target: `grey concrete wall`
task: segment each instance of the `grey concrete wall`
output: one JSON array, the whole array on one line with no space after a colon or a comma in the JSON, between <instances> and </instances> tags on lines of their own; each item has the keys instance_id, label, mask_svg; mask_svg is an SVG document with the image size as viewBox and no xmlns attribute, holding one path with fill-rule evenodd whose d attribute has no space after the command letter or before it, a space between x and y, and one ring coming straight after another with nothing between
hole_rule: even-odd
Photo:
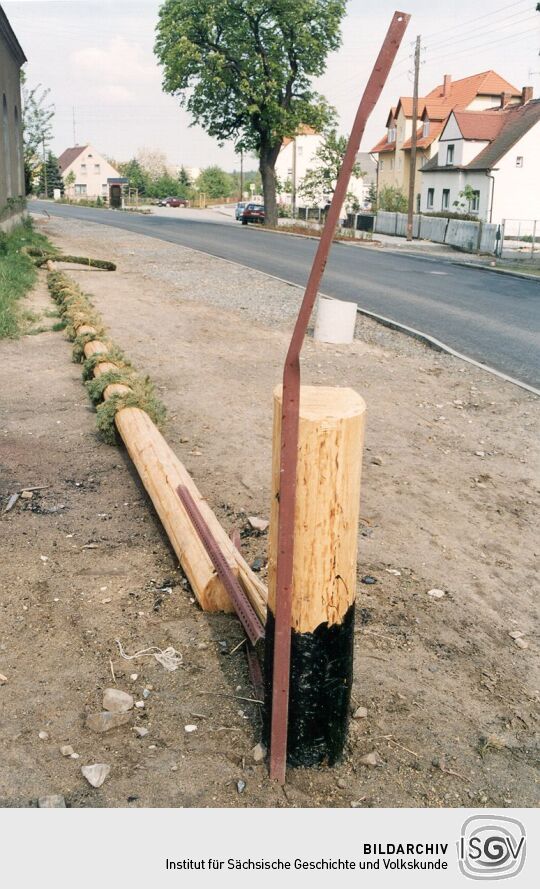
<instances>
[{"instance_id":1,"label":"grey concrete wall","mask_svg":"<svg viewBox=\"0 0 540 889\"><path fill-rule=\"evenodd\" d=\"M423 216L421 218L420 233L420 238L430 240L439 243L445 243L445 239L448 223L448 219L439 217Z\"/></svg>"},{"instance_id":2,"label":"grey concrete wall","mask_svg":"<svg viewBox=\"0 0 540 889\"><path fill-rule=\"evenodd\" d=\"M383 234L394 235L396 234L397 214L392 212L382 211L378 211L375 218L374 231Z\"/></svg>"},{"instance_id":3,"label":"grey concrete wall","mask_svg":"<svg viewBox=\"0 0 540 889\"><path fill-rule=\"evenodd\" d=\"M21 211L20 200L25 195L22 138L21 97L20 86L20 72L19 65L2 33L0 31L0 223L4 223L12 216L19 216ZM10 208L10 201L16 201L16 206Z\"/></svg>"}]
</instances>

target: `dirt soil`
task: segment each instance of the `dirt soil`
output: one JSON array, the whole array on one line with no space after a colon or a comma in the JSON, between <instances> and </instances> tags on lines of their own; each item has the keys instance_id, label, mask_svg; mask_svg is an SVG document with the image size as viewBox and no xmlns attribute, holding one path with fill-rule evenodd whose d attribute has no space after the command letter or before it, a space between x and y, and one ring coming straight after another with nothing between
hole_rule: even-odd
<instances>
[{"instance_id":1,"label":"dirt soil","mask_svg":"<svg viewBox=\"0 0 540 889\"><path fill-rule=\"evenodd\" d=\"M71 807L474 806L533 806L537 801L538 636L533 595L538 548L538 400L531 394L363 318L352 346L324 346L307 337L303 355L304 382L354 386L366 399L368 410L360 525L354 705L367 707L367 718L353 719L345 761L333 769L291 770L284 790L269 781L265 764L255 764L250 751L260 738L260 710L248 677L240 627L233 615L205 615L199 609L125 451L99 442L93 413L63 331L47 331L0 344L0 509L14 491L42 486L0 517L2 561L0 655L0 748L0 806L33 806L39 796L60 792ZM267 535L249 533L247 515L269 516L272 390L279 378L300 291L263 275L178 246L97 225L51 220L42 227L64 251L117 261L117 273L70 269L102 314L110 333L140 371L150 374L170 412L165 434L227 529L240 528L247 559L266 561ZM132 711L131 723L100 735L85 727L85 715L100 710L103 690L116 684L145 705ZM116 639L129 655L152 645L174 647L184 658L181 668L169 673L152 658L121 659ZM49 328L51 303L43 276L27 304ZM93 789L81 774L81 764L109 763L110 775L100 789ZM364 766L360 758L375 749L381 758L378 768ZM60 746L71 745L80 758L62 757ZM444 591L442 599L427 595L433 588ZM139 738L133 726L149 729Z\"/></svg>"}]
</instances>

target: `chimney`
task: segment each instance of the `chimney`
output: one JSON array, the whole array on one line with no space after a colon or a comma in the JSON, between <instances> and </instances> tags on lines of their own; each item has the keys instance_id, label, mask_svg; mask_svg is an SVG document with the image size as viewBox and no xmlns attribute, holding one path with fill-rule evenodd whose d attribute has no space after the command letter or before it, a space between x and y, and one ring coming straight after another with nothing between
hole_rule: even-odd
<instances>
[{"instance_id":1,"label":"chimney","mask_svg":"<svg viewBox=\"0 0 540 889\"><path fill-rule=\"evenodd\" d=\"M451 79L452 79L450 74L444 74L443 89L442 94L445 98L450 95L451 87Z\"/></svg>"},{"instance_id":2,"label":"chimney","mask_svg":"<svg viewBox=\"0 0 540 889\"><path fill-rule=\"evenodd\" d=\"M533 99L533 86L524 86L522 89L522 93L521 100L522 104L525 104Z\"/></svg>"},{"instance_id":3,"label":"chimney","mask_svg":"<svg viewBox=\"0 0 540 889\"><path fill-rule=\"evenodd\" d=\"M501 94L501 103L500 107L505 108L509 103L511 99L512 98L511 93L504 91Z\"/></svg>"}]
</instances>

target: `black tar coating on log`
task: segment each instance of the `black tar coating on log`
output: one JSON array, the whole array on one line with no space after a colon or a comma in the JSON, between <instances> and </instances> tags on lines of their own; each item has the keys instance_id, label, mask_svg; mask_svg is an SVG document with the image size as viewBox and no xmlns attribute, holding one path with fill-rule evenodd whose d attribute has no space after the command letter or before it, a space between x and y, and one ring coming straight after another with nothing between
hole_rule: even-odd
<instances>
[{"instance_id":1,"label":"black tar coating on log","mask_svg":"<svg viewBox=\"0 0 540 889\"><path fill-rule=\"evenodd\" d=\"M291 670L287 753L287 763L292 766L311 766L324 763L333 765L342 758L347 737L353 672L354 617L355 607L353 603L341 623L329 626L326 622L318 626L313 633L298 633L291 630ZM273 653L275 629L275 618L269 608L266 625L264 670L265 682L265 707L263 725L263 742L269 747L271 719Z\"/></svg>"}]
</instances>

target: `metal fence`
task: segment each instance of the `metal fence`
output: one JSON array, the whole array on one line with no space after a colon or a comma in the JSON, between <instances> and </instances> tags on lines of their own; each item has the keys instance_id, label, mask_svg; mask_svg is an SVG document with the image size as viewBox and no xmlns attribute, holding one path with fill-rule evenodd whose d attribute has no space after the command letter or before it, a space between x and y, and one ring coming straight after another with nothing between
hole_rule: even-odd
<instances>
[{"instance_id":1,"label":"metal fence","mask_svg":"<svg viewBox=\"0 0 540 889\"><path fill-rule=\"evenodd\" d=\"M504 219L501 226L501 235L498 252L500 256L511 258L536 259L540 258L540 220Z\"/></svg>"}]
</instances>

